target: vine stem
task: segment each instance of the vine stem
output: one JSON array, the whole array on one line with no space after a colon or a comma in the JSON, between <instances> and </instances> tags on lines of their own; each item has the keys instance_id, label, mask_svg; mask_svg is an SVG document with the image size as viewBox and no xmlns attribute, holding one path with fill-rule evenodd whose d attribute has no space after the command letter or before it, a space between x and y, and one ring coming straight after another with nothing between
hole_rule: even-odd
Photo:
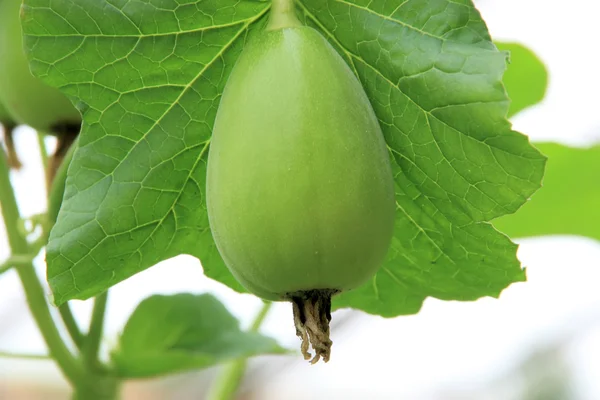
<instances>
[{"instance_id":1,"label":"vine stem","mask_svg":"<svg viewBox=\"0 0 600 400\"><path fill-rule=\"evenodd\" d=\"M48 154L47 149L45 143L45 136L46 135L41 132L37 132L37 136L41 159L44 172L44 176L46 176L48 167Z\"/></svg>"},{"instance_id":2,"label":"vine stem","mask_svg":"<svg viewBox=\"0 0 600 400\"><path fill-rule=\"evenodd\" d=\"M220 376L219 376L211 389L207 399L210 400L231 400L235 399L236 394L242 381L247 365L247 358L240 358L226 365ZM258 331L273 304L265 301L259 312L254 319L250 327L249 331L254 332Z\"/></svg>"},{"instance_id":3,"label":"vine stem","mask_svg":"<svg viewBox=\"0 0 600 400\"><path fill-rule=\"evenodd\" d=\"M0 264L0 275L10 270L15 267L22 265L26 265L32 262L35 257L32 252L31 254L19 255L13 255L8 258L4 263Z\"/></svg>"},{"instance_id":4,"label":"vine stem","mask_svg":"<svg viewBox=\"0 0 600 400\"><path fill-rule=\"evenodd\" d=\"M60 315L67 330L74 343L78 348L84 375L79 377L73 384L74 393L72 398L76 400L113 400L117 398L120 387L120 381L102 363L98 357L103 331L108 291L95 298L90 325L87 335L83 335L79 327L68 302L59 307ZM56 222L62 202L66 184L67 172L77 146L77 138L69 147L54 174L51 185L48 189L48 209L47 216L48 222L46 239L49 235L49 231ZM46 167L46 175L48 178L48 159L43 142L39 141L43 162Z\"/></svg>"},{"instance_id":5,"label":"vine stem","mask_svg":"<svg viewBox=\"0 0 600 400\"><path fill-rule=\"evenodd\" d=\"M76 320L73 314L70 306L68 302L58 307L59 313L67 331L73 342L78 349L82 348L84 337L80 330Z\"/></svg>"},{"instance_id":6,"label":"vine stem","mask_svg":"<svg viewBox=\"0 0 600 400\"><path fill-rule=\"evenodd\" d=\"M82 349L82 356L89 369L93 370L97 369L99 362L98 354L100 347L103 331L107 301L108 297L108 291L105 292L99 295L95 298L90 325L87 336L85 338L84 345Z\"/></svg>"},{"instance_id":7,"label":"vine stem","mask_svg":"<svg viewBox=\"0 0 600 400\"><path fill-rule=\"evenodd\" d=\"M84 339L81 354L87 373L86 379L77 384L72 400L113 400L117 398L120 386L120 381L113 373L102 364L99 357L99 353L104 325L106 308L108 297L108 291L105 292L95 297L93 309L89 328L88 332Z\"/></svg>"},{"instance_id":8,"label":"vine stem","mask_svg":"<svg viewBox=\"0 0 600 400\"><path fill-rule=\"evenodd\" d=\"M12 358L17 359L38 360L52 360L51 356L46 355L30 354L14 353L10 352L0 351L0 358Z\"/></svg>"},{"instance_id":9,"label":"vine stem","mask_svg":"<svg viewBox=\"0 0 600 400\"><path fill-rule=\"evenodd\" d=\"M67 379L72 382L78 381L84 373L81 363L74 357L65 344L50 313L43 287L36 273L32 263L25 263L16 269L24 290L29 308L49 350L50 355L56 362ZM28 254L29 246L25 238L19 233L18 226L20 216L14 192L10 182L9 169L4 152L0 152L0 204L10 248L13 254Z\"/></svg>"}]
</instances>

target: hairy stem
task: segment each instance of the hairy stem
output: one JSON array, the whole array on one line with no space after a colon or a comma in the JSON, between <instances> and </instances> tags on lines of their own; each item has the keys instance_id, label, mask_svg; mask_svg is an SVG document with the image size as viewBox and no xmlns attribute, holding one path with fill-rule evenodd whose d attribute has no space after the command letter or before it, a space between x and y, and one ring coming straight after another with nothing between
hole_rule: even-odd
<instances>
[{"instance_id":1,"label":"hairy stem","mask_svg":"<svg viewBox=\"0 0 600 400\"><path fill-rule=\"evenodd\" d=\"M42 285L31 262L20 266L16 270L23 286L29 308L49 350L50 355L56 362L61 370L68 380L75 382L80 379L83 373L82 366L69 350L62 339L51 315ZM20 216L13 189L10 183L9 169L4 153L0 151L0 205L10 247L13 254L27 254L29 250L27 241L20 233L18 227Z\"/></svg>"},{"instance_id":2,"label":"hairy stem","mask_svg":"<svg viewBox=\"0 0 600 400\"><path fill-rule=\"evenodd\" d=\"M241 358L226 365L214 384L208 396L208 400L230 400L234 399L241 383L247 366L247 358ZM249 330L254 332L258 331L273 304L270 302L264 302L264 305L256 316Z\"/></svg>"}]
</instances>

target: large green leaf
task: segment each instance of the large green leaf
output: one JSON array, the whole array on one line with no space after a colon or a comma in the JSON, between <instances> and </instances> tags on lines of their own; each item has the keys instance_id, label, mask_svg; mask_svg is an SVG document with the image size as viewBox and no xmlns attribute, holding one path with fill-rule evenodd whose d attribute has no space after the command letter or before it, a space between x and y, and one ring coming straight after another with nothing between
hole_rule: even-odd
<instances>
[{"instance_id":1,"label":"large green leaf","mask_svg":"<svg viewBox=\"0 0 600 400\"><path fill-rule=\"evenodd\" d=\"M186 4L177 1L137 2L97 0L29 0L25 3L23 25L26 34L25 42L33 57L31 66L34 73L77 99L85 120L77 152L69 169L63 205L47 246L48 279L57 305L71 298L88 298L116 283L165 259L184 253L200 258L208 275L238 290L243 290L225 267L215 247L208 225L204 195L206 159L213 121L225 80L242 48L251 26L258 27L265 21L268 3L251 1L225 0L191 1Z\"/></svg>"},{"instance_id":2,"label":"large green leaf","mask_svg":"<svg viewBox=\"0 0 600 400\"><path fill-rule=\"evenodd\" d=\"M120 338L118 346L112 353L112 359L115 365L117 374L121 377L148 377L194 369L210 367L225 361L267 353L282 353L287 352L273 340L254 332L244 332L240 330L238 322L217 299L210 295L177 294L170 296L154 295L141 302L130 317Z\"/></svg>"},{"instance_id":3,"label":"large green leaf","mask_svg":"<svg viewBox=\"0 0 600 400\"><path fill-rule=\"evenodd\" d=\"M536 145L549 159L542 189L526 204L522 208L517 215L509 215L494 221L494 225L512 237L522 237L561 234L581 235L600 240L600 178L600 146L588 148L574 148L555 143L542 143Z\"/></svg>"},{"instance_id":4,"label":"large green leaf","mask_svg":"<svg viewBox=\"0 0 600 400\"><path fill-rule=\"evenodd\" d=\"M519 112L542 101L546 93L548 82L548 73L545 66L541 60L536 56L534 52L522 45L517 43L494 42L499 50L510 52L510 64L502 79L511 100L508 116L510 117Z\"/></svg>"},{"instance_id":5,"label":"large green leaf","mask_svg":"<svg viewBox=\"0 0 600 400\"><path fill-rule=\"evenodd\" d=\"M48 247L49 280L58 304L72 298L86 298L166 258L183 252L200 257L207 275L239 289L223 265L210 236L203 199L205 164L210 132L222 87L249 31L262 25L269 3L246 1L191 1L177 8L174 1L162 0L150 3L98 0L25 0L24 27L34 73L78 99L85 119L80 145L69 171L65 201ZM510 283L525 278L515 254L516 246L486 221L516 211L540 185L545 159L506 120L508 101L501 81L507 58L492 45L484 23L470 1L430 0L371 0L367 1L307 0L297 3L299 15L328 39L361 80L379 118L395 165L397 198L396 232L388 260L374 279L363 287L338 297L336 307L349 306L387 316L417 312L425 297L468 300L488 295L495 296Z\"/></svg>"}]
</instances>

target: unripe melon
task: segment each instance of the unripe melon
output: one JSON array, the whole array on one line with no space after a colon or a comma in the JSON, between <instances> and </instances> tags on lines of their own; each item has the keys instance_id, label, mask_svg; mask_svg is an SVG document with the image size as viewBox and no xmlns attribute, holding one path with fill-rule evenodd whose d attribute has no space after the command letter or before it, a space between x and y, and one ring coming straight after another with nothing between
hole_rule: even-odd
<instances>
[{"instance_id":1,"label":"unripe melon","mask_svg":"<svg viewBox=\"0 0 600 400\"><path fill-rule=\"evenodd\" d=\"M227 82L216 117L208 160L207 195L209 222L219 251L231 272L251 292L267 300L289 300L293 302L298 333L304 340L303 351L307 356L308 336L317 354L313 361L329 357L329 313L332 295L358 287L374 275L385 258L392 236L395 212L394 185L387 148L377 119L362 86L347 65L320 33L310 27L295 26L261 32L243 50ZM311 329L311 320L318 329Z\"/></svg>"},{"instance_id":2,"label":"unripe melon","mask_svg":"<svg viewBox=\"0 0 600 400\"><path fill-rule=\"evenodd\" d=\"M73 129L78 130L81 120L80 114L67 97L57 90L45 84L31 74L28 63L22 45L22 38L19 14L20 10L21 0L0 0L0 102L3 103L15 122L28 125L39 131L59 134L67 127L73 126Z\"/></svg>"}]
</instances>

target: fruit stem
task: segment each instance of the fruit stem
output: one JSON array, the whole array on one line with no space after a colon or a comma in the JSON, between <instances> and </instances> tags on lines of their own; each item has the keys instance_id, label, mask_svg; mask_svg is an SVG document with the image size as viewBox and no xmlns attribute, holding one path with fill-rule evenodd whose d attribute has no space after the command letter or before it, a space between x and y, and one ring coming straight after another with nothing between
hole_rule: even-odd
<instances>
[{"instance_id":1,"label":"fruit stem","mask_svg":"<svg viewBox=\"0 0 600 400\"><path fill-rule=\"evenodd\" d=\"M272 0L272 5L270 13L270 19L266 29L269 31L302 26L302 23L298 19L295 12L294 0Z\"/></svg>"}]
</instances>

